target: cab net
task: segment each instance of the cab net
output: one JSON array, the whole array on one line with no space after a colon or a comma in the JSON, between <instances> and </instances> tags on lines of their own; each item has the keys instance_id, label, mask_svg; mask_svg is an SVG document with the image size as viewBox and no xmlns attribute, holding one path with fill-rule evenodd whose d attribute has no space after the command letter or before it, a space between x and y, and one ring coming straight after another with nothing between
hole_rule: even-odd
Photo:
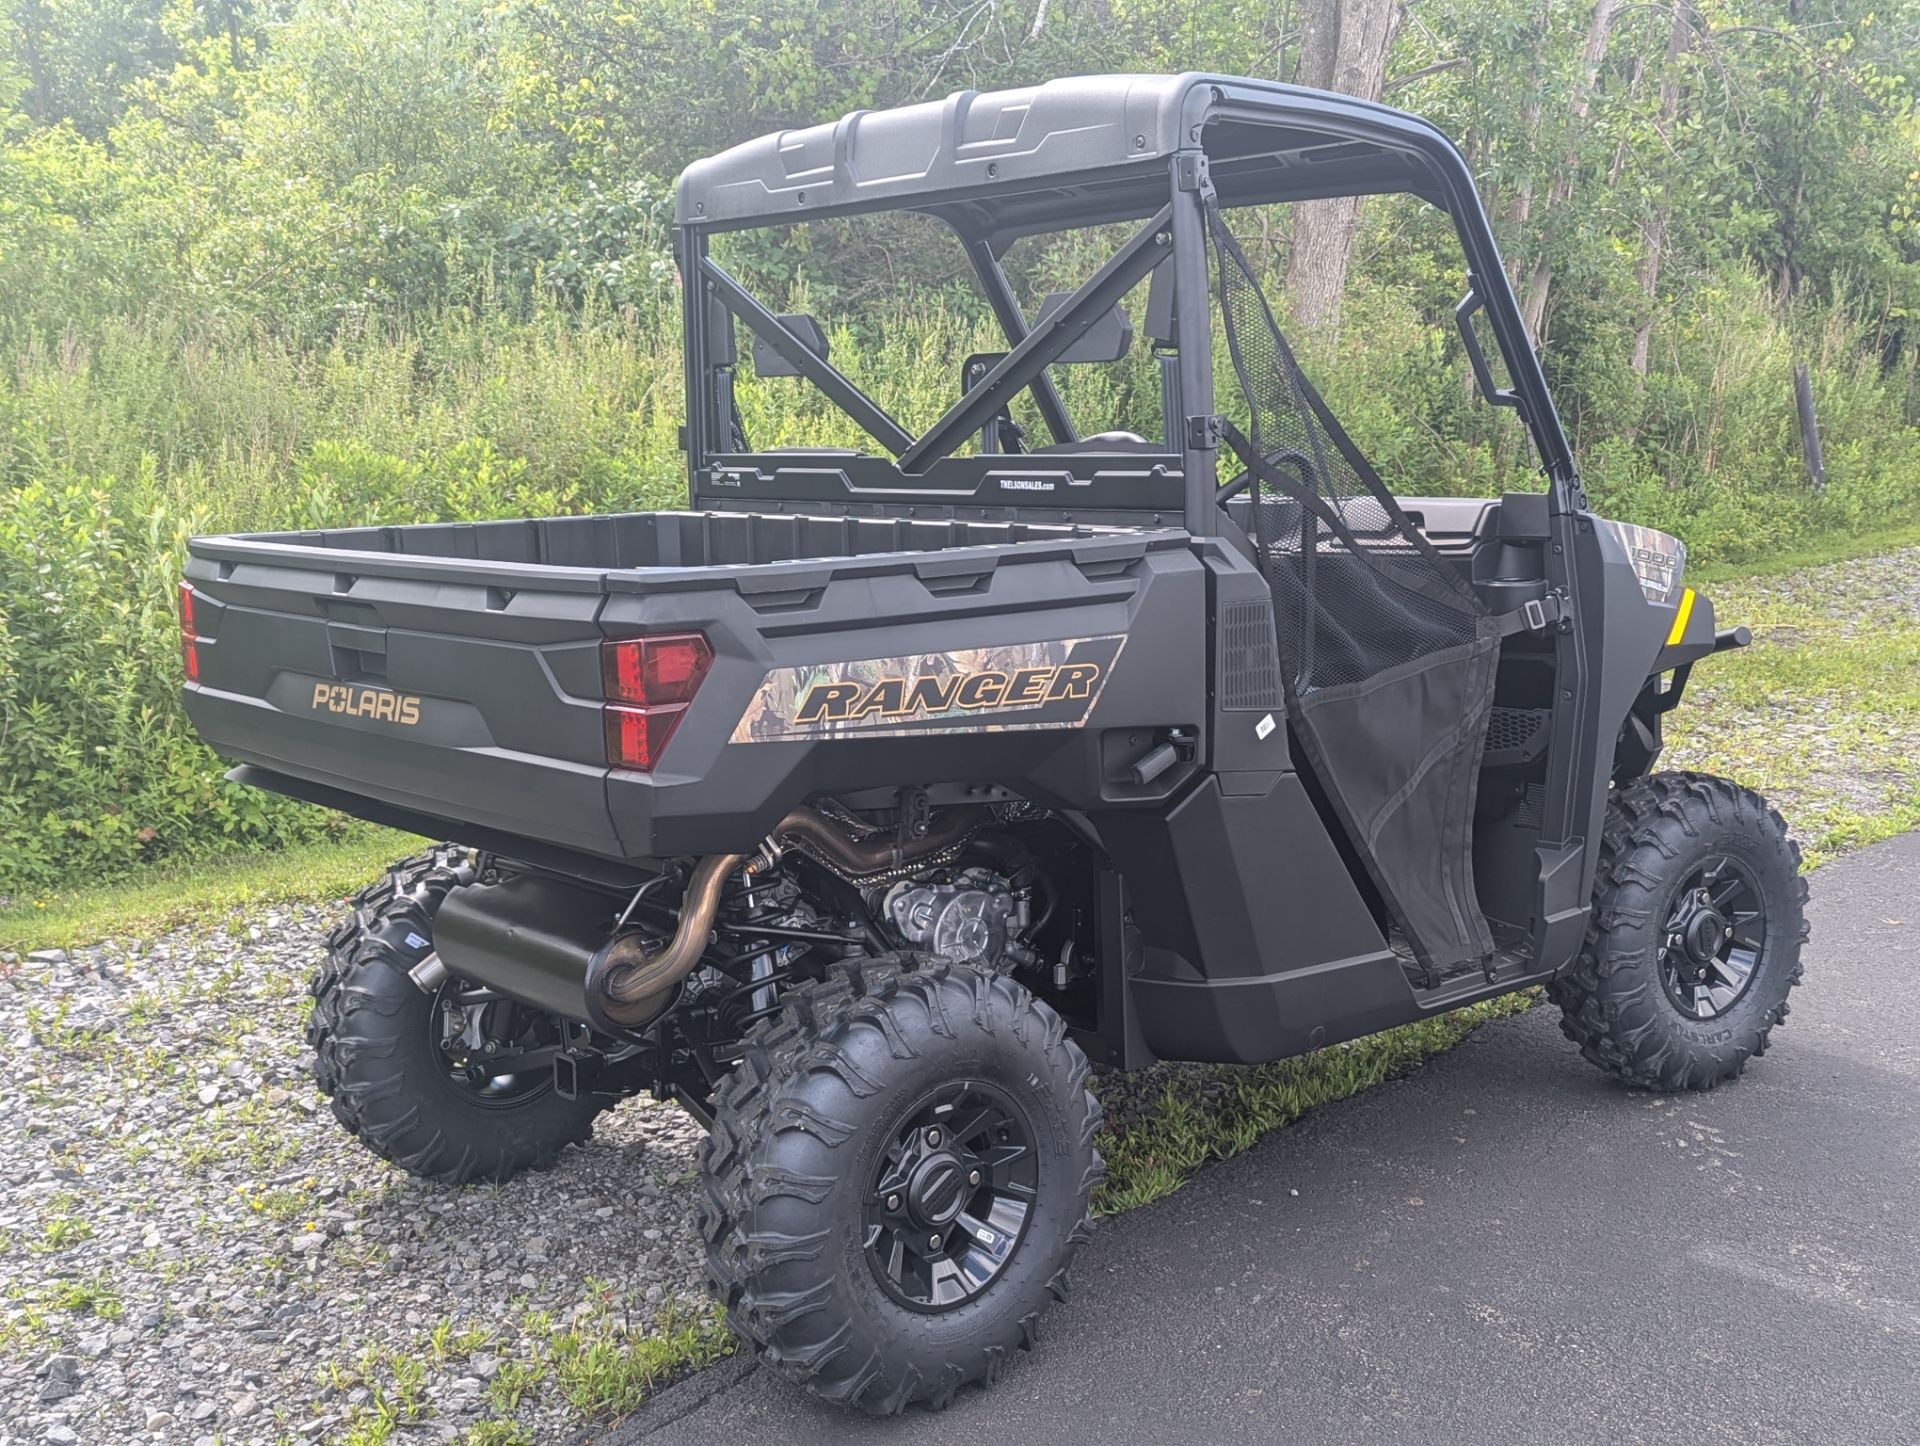
<instances>
[{"instance_id":1,"label":"cab net","mask_svg":"<svg viewBox=\"0 0 1920 1446\"><path fill-rule=\"evenodd\" d=\"M1245 431L1229 416L1224 434L1247 474L1247 514L1273 599L1282 675L1292 730L1328 801L1418 960L1431 973L1488 957L1494 946L1473 888L1471 832L1480 764L1493 696L1498 629L1465 581L1442 559L1354 446L1299 369L1240 247L1215 207L1209 217L1226 342L1244 403Z\"/></svg>"}]
</instances>

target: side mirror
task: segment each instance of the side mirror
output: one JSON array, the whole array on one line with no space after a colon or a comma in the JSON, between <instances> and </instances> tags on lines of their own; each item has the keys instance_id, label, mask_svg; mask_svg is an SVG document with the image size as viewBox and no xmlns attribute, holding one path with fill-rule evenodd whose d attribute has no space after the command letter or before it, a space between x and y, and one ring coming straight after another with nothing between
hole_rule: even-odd
<instances>
[{"instance_id":1,"label":"side mirror","mask_svg":"<svg viewBox=\"0 0 1920 1446\"><path fill-rule=\"evenodd\" d=\"M1118 361L1129 352L1133 338L1133 325L1127 314L1117 305L1092 323L1053 361L1057 363L1092 363ZM1036 327L1070 298L1073 293L1058 292L1047 295L1042 301L1035 318Z\"/></svg>"}]
</instances>

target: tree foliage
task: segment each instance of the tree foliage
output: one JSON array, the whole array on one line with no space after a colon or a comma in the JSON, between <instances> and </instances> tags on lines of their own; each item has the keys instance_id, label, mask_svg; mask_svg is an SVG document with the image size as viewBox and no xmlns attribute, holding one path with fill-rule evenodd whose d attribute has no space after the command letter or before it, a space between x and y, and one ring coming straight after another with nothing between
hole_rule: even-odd
<instances>
[{"instance_id":1,"label":"tree foliage","mask_svg":"<svg viewBox=\"0 0 1920 1446\"><path fill-rule=\"evenodd\" d=\"M0 0L0 892L229 841L269 842L326 825L317 814L228 788L178 715L169 583L191 529L323 525L663 504L679 490L676 278L667 247L672 177L688 160L757 134L926 97L1098 70L1212 70L1293 79L1322 74L1311 51L1324 0L120 0ZM1809 533L1912 516L1920 505L1920 111L1920 0L1385 0L1384 99L1430 116L1458 140L1480 184L1595 497L1608 511L1684 532L1698 554L1743 557ZM1324 392L1389 478L1410 492L1529 486L1530 458L1510 421L1476 404L1449 321L1462 270L1445 218L1407 198L1376 198L1356 210L1345 299L1304 343ZM952 394L959 357L994 344L957 252L905 218L730 240L729 263L801 306L861 315L834 328L834 360L903 417L929 419ZM742 385L749 429L772 442L852 440L804 389ZM1157 426L1151 362L1067 379L1072 406L1148 433ZM1817 498L1800 481L1787 375L1795 360L1811 367L1832 484ZM1030 298L1084 276L1098 247L1070 238L1016 248L1008 266ZM1250 253L1282 289L1296 237L1292 216L1242 217Z\"/></svg>"}]
</instances>

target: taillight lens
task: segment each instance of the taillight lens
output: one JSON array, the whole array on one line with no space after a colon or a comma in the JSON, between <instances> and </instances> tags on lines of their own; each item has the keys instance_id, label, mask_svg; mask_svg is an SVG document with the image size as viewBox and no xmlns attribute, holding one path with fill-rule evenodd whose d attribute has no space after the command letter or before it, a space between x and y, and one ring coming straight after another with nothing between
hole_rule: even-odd
<instances>
[{"instance_id":1,"label":"taillight lens","mask_svg":"<svg viewBox=\"0 0 1920 1446\"><path fill-rule=\"evenodd\" d=\"M681 705L690 702L712 664L713 653L706 639L698 632L606 640L602 645L602 670L605 696L610 700L646 707Z\"/></svg>"},{"instance_id":2,"label":"taillight lens","mask_svg":"<svg viewBox=\"0 0 1920 1446\"><path fill-rule=\"evenodd\" d=\"M184 676L188 682L197 682L199 678L199 667L197 653L197 644L200 640L195 621L194 594L188 583L182 581L179 588L180 610L180 628Z\"/></svg>"},{"instance_id":3,"label":"taillight lens","mask_svg":"<svg viewBox=\"0 0 1920 1446\"><path fill-rule=\"evenodd\" d=\"M604 710L608 762L614 766L642 771L651 771L685 710L683 706L647 709L610 705Z\"/></svg>"},{"instance_id":4,"label":"taillight lens","mask_svg":"<svg viewBox=\"0 0 1920 1446\"><path fill-rule=\"evenodd\" d=\"M604 696L609 700L604 710L607 759L612 766L650 772L712 665L713 651L704 636L696 632L605 640L601 653Z\"/></svg>"}]
</instances>

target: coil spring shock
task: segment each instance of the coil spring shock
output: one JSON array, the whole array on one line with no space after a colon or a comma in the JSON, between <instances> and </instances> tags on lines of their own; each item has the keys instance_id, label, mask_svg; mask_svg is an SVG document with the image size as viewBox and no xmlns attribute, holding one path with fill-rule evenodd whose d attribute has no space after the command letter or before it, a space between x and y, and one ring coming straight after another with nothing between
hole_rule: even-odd
<instances>
[{"instance_id":1,"label":"coil spring shock","mask_svg":"<svg viewBox=\"0 0 1920 1446\"><path fill-rule=\"evenodd\" d=\"M738 953L707 962L735 983L716 1000L713 1014L743 1035L756 1023L777 1013L782 1006L777 993L799 976L787 962L757 977L748 972L757 961L794 948L797 940L766 939ZM751 881L736 890L726 901L731 917L725 919L720 931L752 940L756 926L767 926L782 914L790 911L790 905L764 897L780 888L777 880ZM740 1001L751 999L769 989L776 995L770 1003L737 1015L730 1012Z\"/></svg>"}]
</instances>

